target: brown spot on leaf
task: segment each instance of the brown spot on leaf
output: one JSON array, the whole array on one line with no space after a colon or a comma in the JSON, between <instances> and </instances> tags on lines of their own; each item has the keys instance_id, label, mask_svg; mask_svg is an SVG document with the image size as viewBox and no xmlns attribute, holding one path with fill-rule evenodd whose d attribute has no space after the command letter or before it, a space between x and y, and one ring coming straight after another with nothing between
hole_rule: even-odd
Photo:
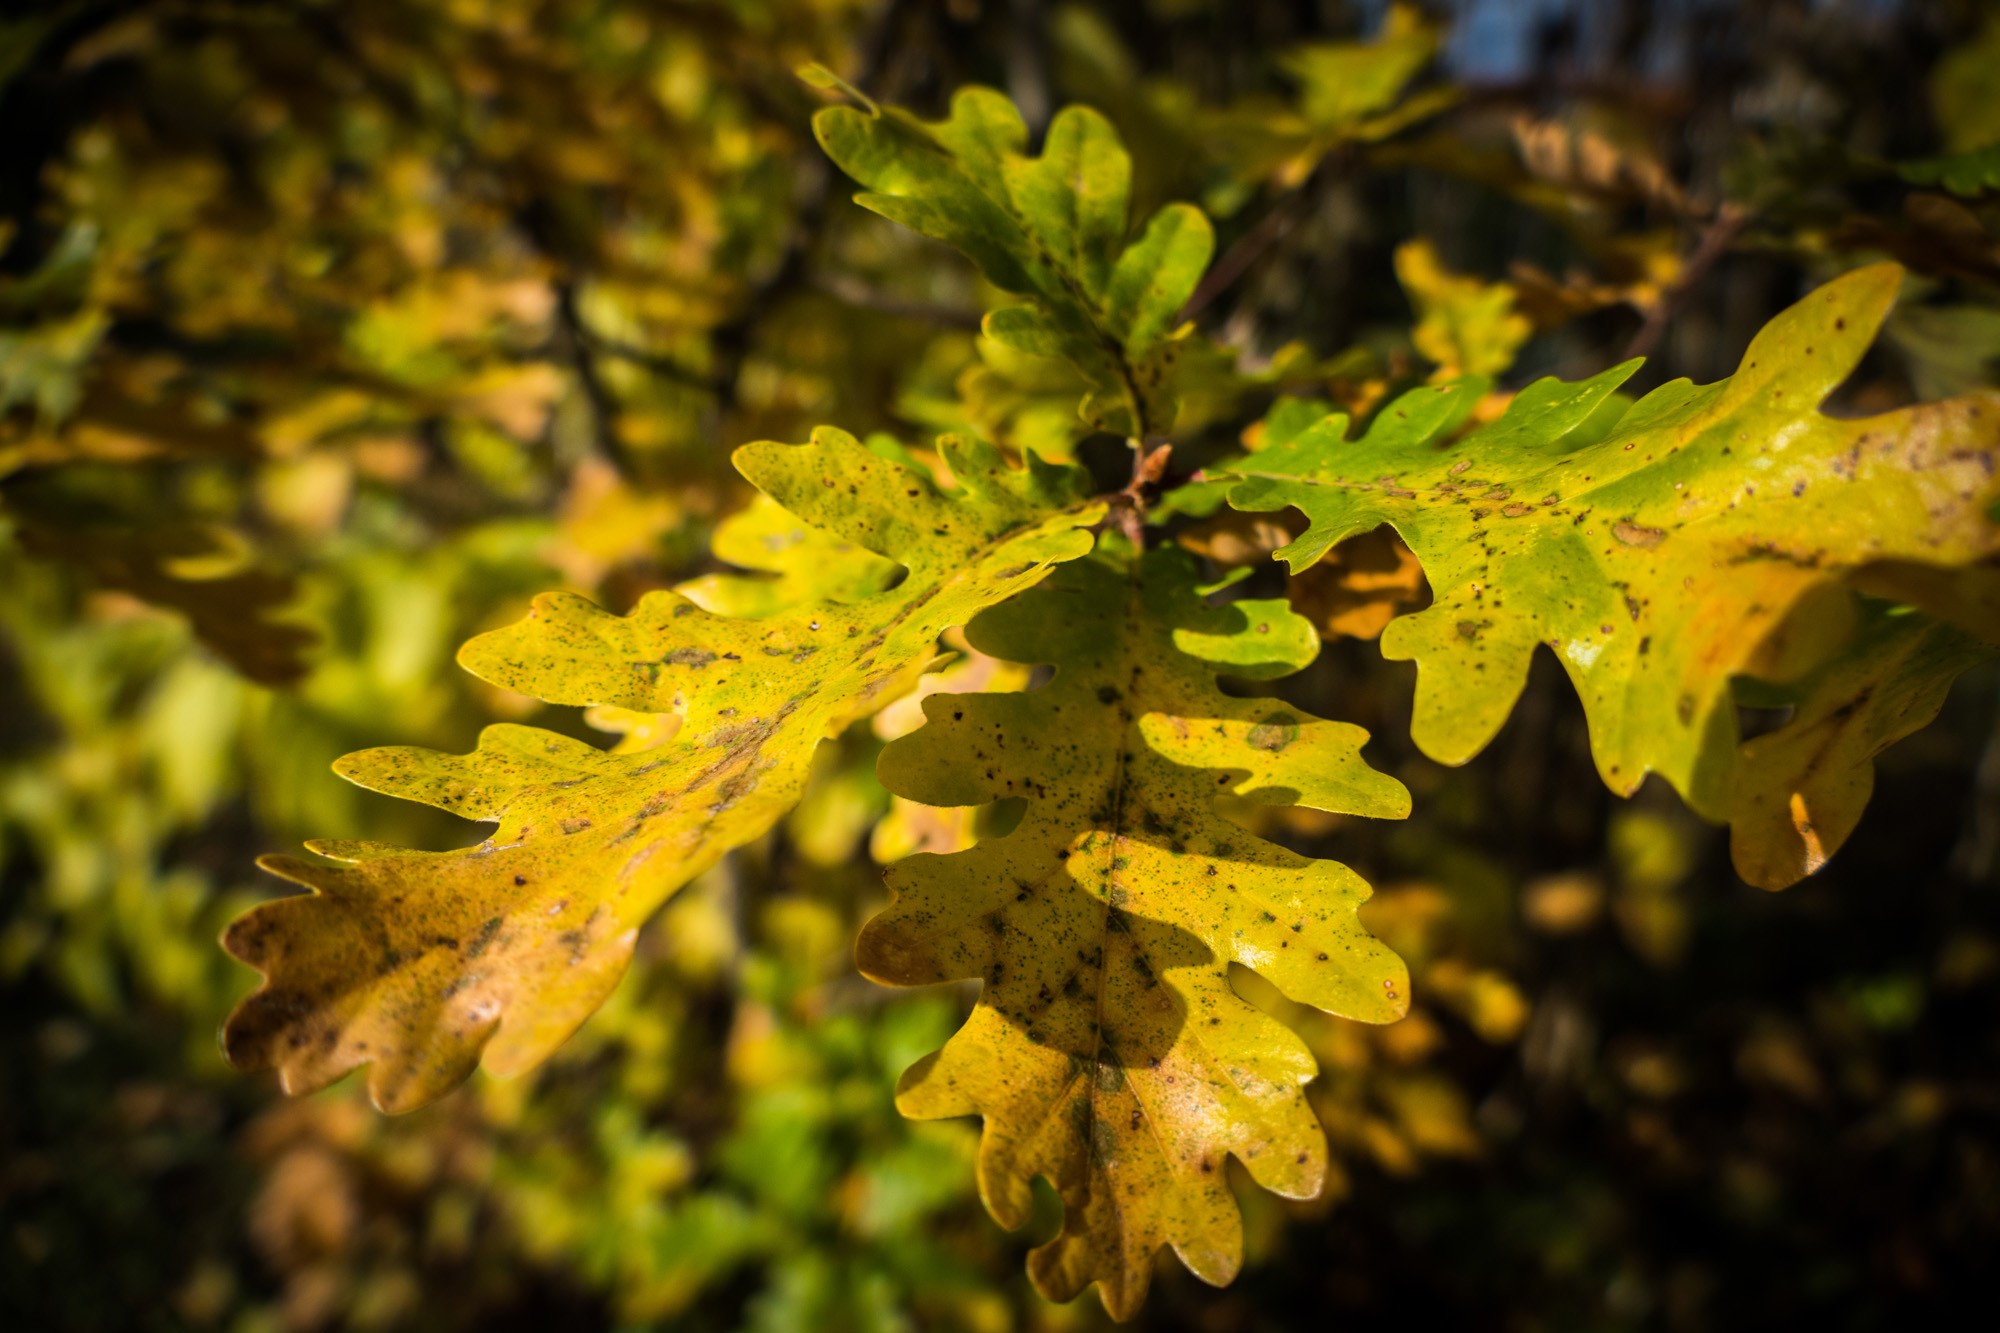
<instances>
[{"instance_id":1,"label":"brown spot on leaf","mask_svg":"<svg viewBox=\"0 0 2000 1333\"><path fill-rule=\"evenodd\" d=\"M1612 535L1623 544L1648 549L1658 546L1664 539L1667 534L1663 529L1648 527L1625 520L1612 526Z\"/></svg>"},{"instance_id":2,"label":"brown spot on leaf","mask_svg":"<svg viewBox=\"0 0 2000 1333\"><path fill-rule=\"evenodd\" d=\"M1251 728L1247 736L1248 743L1254 748L1270 752L1276 752L1283 749L1299 738L1300 728L1297 719L1285 713L1273 713Z\"/></svg>"}]
</instances>

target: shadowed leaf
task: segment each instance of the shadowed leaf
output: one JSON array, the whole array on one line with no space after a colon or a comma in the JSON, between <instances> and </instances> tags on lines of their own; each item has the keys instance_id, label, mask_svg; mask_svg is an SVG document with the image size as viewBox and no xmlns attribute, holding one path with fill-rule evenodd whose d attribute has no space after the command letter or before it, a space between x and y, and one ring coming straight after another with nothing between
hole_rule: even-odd
<instances>
[{"instance_id":1,"label":"shadowed leaf","mask_svg":"<svg viewBox=\"0 0 2000 1333\"><path fill-rule=\"evenodd\" d=\"M1961 628L1906 609L1878 603L1866 607L1850 641L1799 679L1779 687L1757 686L1755 703L1791 707L1794 713L1784 726L1741 744L1724 814L1732 825L1732 854L1738 872L1748 883L1781 890L1819 869L1844 843L1858 823L1874 788L1874 758L1894 743L1934 720L1955 678L1993 655L1994 649Z\"/></svg>"},{"instance_id":2,"label":"shadowed leaf","mask_svg":"<svg viewBox=\"0 0 2000 1333\"><path fill-rule=\"evenodd\" d=\"M1939 186L1958 196L1969 198L2000 189L2000 144L1992 144L1975 150L1948 156L1903 164L1898 169L1903 178L1915 184Z\"/></svg>"},{"instance_id":3,"label":"shadowed leaf","mask_svg":"<svg viewBox=\"0 0 2000 1333\"><path fill-rule=\"evenodd\" d=\"M128 594L150 605L184 616L196 637L247 679L271 686L291 686L307 674L319 636L307 626L274 618L295 606L298 590L294 578L250 563L247 545L234 531L165 514L148 523L140 515L76 504L57 489L21 484L6 492L14 535L27 553L71 566L95 587Z\"/></svg>"}]
</instances>

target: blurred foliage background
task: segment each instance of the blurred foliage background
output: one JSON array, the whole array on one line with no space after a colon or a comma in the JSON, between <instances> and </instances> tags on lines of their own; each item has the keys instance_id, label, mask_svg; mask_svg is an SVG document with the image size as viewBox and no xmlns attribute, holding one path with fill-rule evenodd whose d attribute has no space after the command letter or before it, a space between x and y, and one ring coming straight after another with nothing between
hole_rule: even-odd
<instances>
[{"instance_id":1,"label":"blurred foliage background","mask_svg":"<svg viewBox=\"0 0 2000 1333\"><path fill-rule=\"evenodd\" d=\"M643 592L716 570L709 535L748 499L727 450L831 423L920 443L946 427L1116 467L1122 445L1086 437L1072 401L975 335L987 294L957 258L854 207L806 128L826 94L792 74L818 60L874 96L935 113L966 82L1004 87L1036 124L1067 100L1104 109L1135 151L1141 202L1194 198L1218 218L1222 257L1190 311L1255 373L1184 417L1178 470L1223 454L1281 393L1368 407L1429 374L1582 375L1650 350L1640 384L1727 374L1754 329L1811 283L1886 254L1914 270L1889 335L1844 394L1867 410L1992 383L2000 345L2000 198L2000 19L1973 1L1457 0L1427 14L1355 0L339 0L69 0L11 8L0 30L0 1168L0 1319L17 1329L429 1330L542 1328L1066 1330L1104 1324L1094 1299L1053 1307L1020 1274L1032 1236L999 1232L972 1193L973 1125L905 1123L890 1106L895 1074L952 1030L968 995L879 991L852 971L853 931L883 896L872 859L963 835L882 793L872 763L894 715L824 748L812 795L776 833L690 886L650 928L623 989L546 1068L390 1121L347 1085L295 1103L223 1067L213 1033L254 979L214 946L222 923L275 888L251 860L318 835L454 847L472 826L345 785L327 767L348 749L409 742L462 751L496 718L595 735L580 718L481 686L452 667L455 645L560 585L622 610ZM1889 753L1863 828L1823 874L1780 896L1744 887L1722 838L1657 789L1619 802L1593 776L1580 709L1549 661L1499 744L1462 771L1436 767L1406 741L1412 677L1366 642L1392 608L1422 597L1388 547L1347 551L1348 584L1291 589L1330 635L1322 661L1284 689L1304 707L1369 727L1372 760L1410 785L1418 813L1403 826L1264 812L1271 837L1351 863L1382 888L1365 917L1413 965L1416 1009L1384 1030L1297 1014L1324 1068L1313 1092L1338 1164L1325 1198L1299 1206L1244 1189L1249 1262L1235 1287L1212 1292L1168 1262L1141 1325L1223 1332L1359 1320L1515 1329L1905 1326L1993 1309L2000 1220L2000 755L1992 671L1963 679L1938 723ZM1168 531L1223 566L1270 549L1255 523L1178 518Z\"/></svg>"}]
</instances>

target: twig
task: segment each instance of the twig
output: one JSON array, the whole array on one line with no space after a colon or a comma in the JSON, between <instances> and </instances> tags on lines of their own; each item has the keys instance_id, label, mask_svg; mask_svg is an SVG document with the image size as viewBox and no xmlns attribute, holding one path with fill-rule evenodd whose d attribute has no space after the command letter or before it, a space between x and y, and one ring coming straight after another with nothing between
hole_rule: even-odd
<instances>
[{"instance_id":1,"label":"twig","mask_svg":"<svg viewBox=\"0 0 2000 1333\"><path fill-rule=\"evenodd\" d=\"M1640 327L1626 347L1624 355L1627 359L1649 355L1662 337L1668 324L1687 296L1722 257L1751 220L1751 212L1734 203L1724 202L1707 226L1695 251L1685 263L1679 277L1648 310Z\"/></svg>"},{"instance_id":2,"label":"twig","mask_svg":"<svg viewBox=\"0 0 2000 1333\"><path fill-rule=\"evenodd\" d=\"M1127 486L1105 498L1111 507L1104 522L1116 524L1137 551L1144 548L1143 520L1147 505L1145 488L1157 483L1164 474L1171 457L1172 447L1168 442L1150 446L1148 442L1135 438L1127 441L1133 451L1133 470Z\"/></svg>"},{"instance_id":3,"label":"twig","mask_svg":"<svg viewBox=\"0 0 2000 1333\"><path fill-rule=\"evenodd\" d=\"M1569 98L1612 103L1657 118L1676 121L1684 119L1696 105L1695 85L1556 74L1538 71L1530 78L1515 80L1459 80L1464 105L1477 107L1497 103L1541 102L1553 92Z\"/></svg>"},{"instance_id":4,"label":"twig","mask_svg":"<svg viewBox=\"0 0 2000 1333\"><path fill-rule=\"evenodd\" d=\"M893 317L913 319L947 328L978 330L982 323L982 313L976 310L903 299L877 291L846 275L821 275L813 278L810 286L848 305Z\"/></svg>"},{"instance_id":5,"label":"twig","mask_svg":"<svg viewBox=\"0 0 2000 1333\"><path fill-rule=\"evenodd\" d=\"M1279 201L1253 226L1233 243L1203 278L1180 312L1179 321L1184 323L1194 318L1245 274L1263 255L1285 237L1301 219L1310 188L1319 175L1319 167L1305 181Z\"/></svg>"},{"instance_id":6,"label":"twig","mask_svg":"<svg viewBox=\"0 0 2000 1333\"><path fill-rule=\"evenodd\" d=\"M560 341L577 379L590 413L593 437L600 452L627 478L633 477L632 463L617 435L618 404L599 373L591 352L590 339L578 311L574 282L565 276L554 284L556 299L555 310Z\"/></svg>"},{"instance_id":7,"label":"twig","mask_svg":"<svg viewBox=\"0 0 2000 1333\"><path fill-rule=\"evenodd\" d=\"M717 388L714 379L668 356L648 351L598 333L579 323L576 330L590 350L600 356L637 365L651 373L691 388L713 393Z\"/></svg>"}]
</instances>

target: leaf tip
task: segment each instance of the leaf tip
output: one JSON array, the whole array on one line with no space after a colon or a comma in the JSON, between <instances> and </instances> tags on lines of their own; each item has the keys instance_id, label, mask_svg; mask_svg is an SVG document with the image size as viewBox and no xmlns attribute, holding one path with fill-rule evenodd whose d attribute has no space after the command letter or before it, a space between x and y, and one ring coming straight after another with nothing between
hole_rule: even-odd
<instances>
[{"instance_id":1,"label":"leaf tip","mask_svg":"<svg viewBox=\"0 0 2000 1333\"><path fill-rule=\"evenodd\" d=\"M839 92L859 104L871 116L880 116L880 107L875 101L853 84L820 62L810 61L794 67L794 75L809 86L823 90Z\"/></svg>"}]
</instances>

